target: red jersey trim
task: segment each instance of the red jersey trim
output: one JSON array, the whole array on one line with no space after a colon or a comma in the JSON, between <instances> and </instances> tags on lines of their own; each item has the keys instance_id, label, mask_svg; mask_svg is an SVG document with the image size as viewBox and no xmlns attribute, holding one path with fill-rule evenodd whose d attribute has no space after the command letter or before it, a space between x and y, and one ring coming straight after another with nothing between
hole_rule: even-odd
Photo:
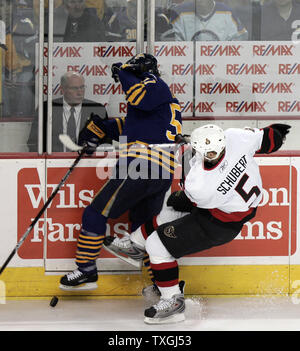
<instances>
[{"instance_id":1,"label":"red jersey trim","mask_svg":"<svg viewBox=\"0 0 300 351\"><path fill-rule=\"evenodd\" d=\"M243 212L236 212L226 213L218 209L209 209L209 211L213 217L223 222L239 222L252 213L255 209L256 208L251 208L247 211Z\"/></svg>"},{"instance_id":2,"label":"red jersey trim","mask_svg":"<svg viewBox=\"0 0 300 351\"><path fill-rule=\"evenodd\" d=\"M141 232L143 236L144 239L147 240L148 235L147 235L145 227L145 224L142 224L141 227Z\"/></svg>"},{"instance_id":3,"label":"red jersey trim","mask_svg":"<svg viewBox=\"0 0 300 351\"><path fill-rule=\"evenodd\" d=\"M274 139L274 132L273 128L270 128L269 131L270 149L269 147L268 153L272 152L275 146Z\"/></svg>"}]
</instances>

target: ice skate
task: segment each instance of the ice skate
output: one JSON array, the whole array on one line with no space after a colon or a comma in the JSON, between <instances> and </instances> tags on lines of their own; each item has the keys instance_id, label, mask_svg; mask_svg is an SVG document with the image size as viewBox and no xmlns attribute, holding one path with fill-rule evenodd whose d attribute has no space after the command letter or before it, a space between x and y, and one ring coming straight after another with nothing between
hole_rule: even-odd
<instances>
[{"instance_id":1,"label":"ice skate","mask_svg":"<svg viewBox=\"0 0 300 351\"><path fill-rule=\"evenodd\" d=\"M87 274L82 272L77 269L67 274L61 278L60 283L60 289L69 291L82 290L93 290L98 288L97 282L98 278L98 274Z\"/></svg>"},{"instance_id":2,"label":"ice skate","mask_svg":"<svg viewBox=\"0 0 300 351\"><path fill-rule=\"evenodd\" d=\"M185 316L184 313L185 309L184 288L185 284L183 280L180 287L181 293L174 295L169 299L160 298L158 303L149 308L145 310L144 314L145 318L144 317L144 322L148 324L162 324L175 323L180 322L185 320Z\"/></svg>"},{"instance_id":3,"label":"ice skate","mask_svg":"<svg viewBox=\"0 0 300 351\"><path fill-rule=\"evenodd\" d=\"M109 236L104 239L103 246L107 251L118 257L124 261L129 263L133 265L138 268L141 268L143 259L145 252L145 250L139 247L134 243L130 239L129 235L127 235L122 238L114 237Z\"/></svg>"}]
</instances>

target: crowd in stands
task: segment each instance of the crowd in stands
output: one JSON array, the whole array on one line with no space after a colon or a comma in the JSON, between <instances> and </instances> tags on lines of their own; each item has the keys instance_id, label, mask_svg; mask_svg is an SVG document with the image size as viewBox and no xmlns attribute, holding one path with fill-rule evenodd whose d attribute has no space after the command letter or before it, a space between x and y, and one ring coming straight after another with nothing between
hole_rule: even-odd
<instances>
[{"instance_id":1,"label":"crowd in stands","mask_svg":"<svg viewBox=\"0 0 300 351\"><path fill-rule=\"evenodd\" d=\"M298 25L300 21L300 0L170 0L157 0L156 4L155 17L155 41L196 41L263 40L297 40L300 33ZM36 114L36 86L35 82L36 62L36 51L39 35L39 0L0 0L0 18L6 25L6 36L5 45L1 47L3 57L2 78L1 117L8 118L12 116L15 118L28 117ZM54 0L53 42L136 42L137 20L137 0ZM48 1L45 1L45 17L44 40L48 42ZM147 1L145 1L145 41L147 37Z\"/></svg>"}]
</instances>

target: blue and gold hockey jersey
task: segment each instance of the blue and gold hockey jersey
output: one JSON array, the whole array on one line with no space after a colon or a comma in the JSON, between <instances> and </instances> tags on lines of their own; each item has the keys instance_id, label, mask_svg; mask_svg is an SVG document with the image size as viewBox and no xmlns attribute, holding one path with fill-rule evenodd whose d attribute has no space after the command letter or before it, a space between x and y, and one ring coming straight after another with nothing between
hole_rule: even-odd
<instances>
[{"instance_id":1,"label":"blue and gold hockey jersey","mask_svg":"<svg viewBox=\"0 0 300 351\"><path fill-rule=\"evenodd\" d=\"M181 109L178 101L172 94L167 84L160 78L147 72L143 74L142 78L138 78L132 73L125 70L120 70L119 77L122 87L126 95L127 105L127 115L123 118L116 118L105 122L105 134L115 140L120 141L120 159L125 158L138 158L146 160L157 165L172 174L174 173L175 164L174 155L174 148L167 149L159 147L159 144L174 144L176 134L181 134L182 130ZM150 148L148 144L155 144L156 146Z\"/></svg>"}]
</instances>

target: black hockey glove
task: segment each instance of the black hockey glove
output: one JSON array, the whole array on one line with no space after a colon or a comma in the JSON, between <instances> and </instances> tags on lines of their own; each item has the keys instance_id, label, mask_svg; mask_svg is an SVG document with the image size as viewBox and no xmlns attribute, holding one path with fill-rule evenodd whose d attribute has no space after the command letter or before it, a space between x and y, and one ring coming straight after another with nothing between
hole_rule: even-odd
<instances>
[{"instance_id":1,"label":"black hockey glove","mask_svg":"<svg viewBox=\"0 0 300 351\"><path fill-rule=\"evenodd\" d=\"M264 153L268 154L276 151L280 149L284 142L291 126L290 126L286 124L273 124L269 126L262 129L264 133L260 150L257 151L258 154L262 154Z\"/></svg>"},{"instance_id":2,"label":"black hockey glove","mask_svg":"<svg viewBox=\"0 0 300 351\"><path fill-rule=\"evenodd\" d=\"M167 206L172 207L173 207L174 210L181 212L191 212L194 207L193 204L183 191L179 190L180 191L173 192L169 197L167 201Z\"/></svg>"},{"instance_id":3,"label":"black hockey glove","mask_svg":"<svg viewBox=\"0 0 300 351\"><path fill-rule=\"evenodd\" d=\"M175 139L175 143L178 144L182 145L184 144L188 144L188 140L185 138L190 136L188 135L176 134Z\"/></svg>"},{"instance_id":4,"label":"black hockey glove","mask_svg":"<svg viewBox=\"0 0 300 351\"><path fill-rule=\"evenodd\" d=\"M82 146L87 146L86 150L86 154L90 155L94 152L101 141L105 136L106 135L105 130L105 126L101 117L93 113L91 113L91 115L89 119L79 134L78 144Z\"/></svg>"},{"instance_id":5,"label":"black hockey glove","mask_svg":"<svg viewBox=\"0 0 300 351\"><path fill-rule=\"evenodd\" d=\"M120 62L112 64L111 69L112 73L112 77L117 84L119 81L119 77L120 67L123 65L121 64L123 63Z\"/></svg>"},{"instance_id":6,"label":"black hockey glove","mask_svg":"<svg viewBox=\"0 0 300 351\"><path fill-rule=\"evenodd\" d=\"M182 161L183 155L186 151L187 150L187 146L189 143L187 139L185 138L189 136L190 135L186 135L178 134L175 137L175 142L177 145L175 156L175 158L180 164Z\"/></svg>"},{"instance_id":7,"label":"black hockey glove","mask_svg":"<svg viewBox=\"0 0 300 351\"><path fill-rule=\"evenodd\" d=\"M284 124L272 124L271 126L270 124L270 128L276 129L280 134L282 138L283 142L284 140L285 142L286 136L289 132L289 130L291 127L290 125Z\"/></svg>"}]
</instances>

